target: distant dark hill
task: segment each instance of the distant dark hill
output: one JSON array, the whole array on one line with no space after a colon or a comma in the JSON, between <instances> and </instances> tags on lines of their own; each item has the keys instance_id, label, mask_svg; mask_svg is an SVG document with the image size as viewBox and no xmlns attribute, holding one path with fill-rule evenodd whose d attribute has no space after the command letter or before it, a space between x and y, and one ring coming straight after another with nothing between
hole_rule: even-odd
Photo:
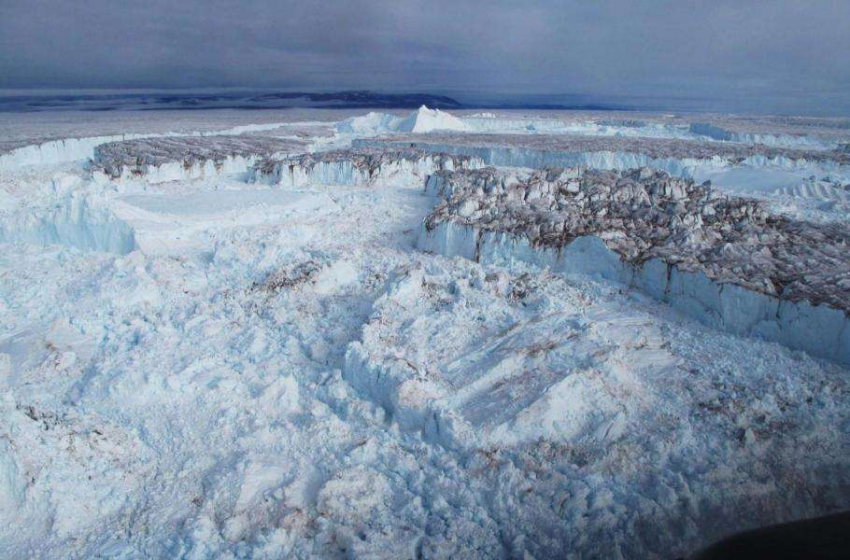
<instances>
[{"instance_id":1,"label":"distant dark hill","mask_svg":"<svg viewBox=\"0 0 850 560\"><path fill-rule=\"evenodd\" d=\"M462 107L461 103L448 96L419 93L403 94L389 94L364 91L345 91L330 93L293 92L247 93L168 93L52 94L48 92L31 95L0 96L0 112L31 112L65 110L96 111L139 110L273 109L298 108L411 109L426 105L431 108L458 109Z\"/></svg>"},{"instance_id":2,"label":"distant dark hill","mask_svg":"<svg viewBox=\"0 0 850 560\"><path fill-rule=\"evenodd\" d=\"M82 92L78 94L44 92L35 94L4 96L0 94L0 112L87 111L191 110L233 109L248 110L305 108L350 109L416 109L425 104L428 108L449 109L529 109L552 110L629 110L625 107L587 102L561 103L531 99L525 102L515 100L503 103L493 103L461 102L449 96L423 93L380 93L365 91L345 91L329 93L301 92L217 92L204 93L192 92L168 93L100 93Z\"/></svg>"},{"instance_id":3,"label":"distant dark hill","mask_svg":"<svg viewBox=\"0 0 850 560\"><path fill-rule=\"evenodd\" d=\"M306 99L321 106L338 105L342 107L365 108L417 108L423 105L433 108L449 109L462 107L461 103L454 99L447 96L415 93L411 94L382 94L363 91L350 91L348 92L326 93L275 93L256 96L251 101L263 102L277 100L283 100Z\"/></svg>"}]
</instances>

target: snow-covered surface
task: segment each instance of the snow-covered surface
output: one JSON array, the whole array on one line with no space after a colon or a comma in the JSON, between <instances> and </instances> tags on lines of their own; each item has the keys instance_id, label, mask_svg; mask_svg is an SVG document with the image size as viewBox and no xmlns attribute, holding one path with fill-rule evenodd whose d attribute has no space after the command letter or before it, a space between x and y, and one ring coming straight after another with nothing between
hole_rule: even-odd
<instances>
[{"instance_id":1,"label":"snow-covered surface","mask_svg":"<svg viewBox=\"0 0 850 560\"><path fill-rule=\"evenodd\" d=\"M850 378L848 369L779 344L712 329L620 282L541 266L507 255L482 263L418 251L415 247L423 220L446 192L424 191L423 167L374 182L306 180L287 185L251 182L238 170L158 182L138 178L114 181L89 166L93 146L61 156L23 161L0 170L0 557L477 557L674 558L743 528L850 508ZM329 119L341 122L352 114L304 112L298 124L285 112L233 122L233 114L206 113L204 126L154 113L147 131L137 121L126 133L160 135L231 130L235 135L292 137L295 129L309 146L341 148L375 132L368 126L327 136ZM80 121L68 138L111 137L112 130ZM32 145L53 141L49 118L40 115ZM807 193L843 183L825 172ZM796 209L798 183L787 183L786 203ZM25 149L24 124L17 124L14 149ZM287 122L280 131L233 128ZM737 162L753 174L769 169ZM836 204L829 219L847 216Z\"/></svg>"}]
</instances>

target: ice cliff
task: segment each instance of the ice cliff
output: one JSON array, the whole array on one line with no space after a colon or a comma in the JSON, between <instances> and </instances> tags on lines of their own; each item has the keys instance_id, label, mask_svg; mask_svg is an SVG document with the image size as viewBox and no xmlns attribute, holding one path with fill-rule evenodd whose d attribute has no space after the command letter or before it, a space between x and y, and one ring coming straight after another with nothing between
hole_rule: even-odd
<instances>
[{"instance_id":1,"label":"ice cliff","mask_svg":"<svg viewBox=\"0 0 850 560\"><path fill-rule=\"evenodd\" d=\"M421 249L479 260L518 259L544 265L563 272L587 273L626 283L707 324L738 334L754 335L850 365L850 329L847 322L850 309L850 228L842 224L816 225L769 214L757 201L721 196L708 187L646 168L627 172L550 169L527 174L486 170L437 173L427 181L427 191L446 197L424 222L419 244Z\"/></svg>"},{"instance_id":2,"label":"ice cliff","mask_svg":"<svg viewBox=\"0 0 850 560\"><path fill-rule=\"evenodd\" d=\"M262 136L234 136L178 137L161 137L101 144L94 149L93 170L102 172L112 179L123 179L143 177L150 183L205 178L223 174L247 173L258 160L277 154L281 156L302 151L306 148L306 142Z\"/></svg>"},{"instance_id":3,"label":"ice cliff","mask_svg":"<svg viewBox=\"0 0 850 560\"><path fill-rule=\"evenodd\" d=\"M697 168L727 168L737 166L768 167L810 174L819 178L834 175L850 178L850 158L847 153L837 151L801 150L729 143L711 143L663 138L643 138L555 135L476 134L434 134L424 138L414 135L399 135L376 139L361 139L354 142L354 147L393 148L401 145L429 151L477 157L489 165L540 169L550 167L583 167L595 169L618 170L648 167L680 177L692 177Z\"/></svg>"},{"instance_id":4,"label":"ice cliff","mask_svg":"<svg viewBox=\"0 0 850 560\"><path fill-rule=\"evenodd\" d=\"M254 166L254 177L255 181L286 187L302 187L311 184L338 185L369 185L392 179L410 180L420 183L429 175L437 171L481 167L482 163L474 157L430 153L409 149L383 150L360 149L356 150L340 150L300 155L281 159L265 159Z\"/></svg>"},{"instance_id":5,"label":"ice cliff","mask_svg":"<svg viewBox=\"0 0 850 560\"><path fill-rule=\"evenodd\" d=\"M127 254L136 248L135 232L131 226L117 217L100 201L82 193L71 193L50 204L40 208L25 208L4 216L0 226L0 242L26 243L43 245L56 244L74 247L81 250Z\"/></svg>"}]
</instances>

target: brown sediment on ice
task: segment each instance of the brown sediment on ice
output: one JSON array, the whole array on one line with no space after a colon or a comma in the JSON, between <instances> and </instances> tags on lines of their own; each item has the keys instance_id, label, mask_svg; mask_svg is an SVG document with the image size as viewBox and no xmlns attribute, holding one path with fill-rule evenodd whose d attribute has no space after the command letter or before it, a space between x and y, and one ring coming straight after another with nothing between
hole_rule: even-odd
<instances>
[{"instance_id":1,"label":"brown sediment on ice","mask_svg":"<svg viewBox=\"0 0 850 560\"><path fill-rule=\"evenodd\" d=\"M827 305L850 313L850 227L846 224L812 224L769 213L759 201L720 195L707 184L699 184L645 168L623 172L550 169L524 174L487 169L437 173L428 180L431 193L445 196L426 220L426 228L433 229L441 222L451 222L481 231L509 233L527 239L532 247L561 249L579 237L596 236L625 262L637 265L656 258L683 271L704 273L712 281L735 284L776 298Z\"/></svg>"},{"instance_id":2,"label":"brown sediment on ice","mask_svg":"<svg viewBox=\"0 0 850 560\"><path fill-rule=\"evenodd\" d=\"M178 162L187 169L197 165L204 165L209 162L219 165L229 158L239 157L246 158L265 158L277 154L286 154L307 150L308 142L300 140L258 135L243 136L237 135L225 135L221 136L202 136L162 137L138 139L106 143L95 148L94 167L115 178L127 173L143 176L148 170L170 163Z\"/></svg>"},{"instance_id":3,"label":"brown sediment on ice","mask_svg":"<svg viewBox=\"0 0 850 560\"><path fill-rule=\"evenodd\" d=\"M759 144L746 144L663 138L604 136L586 136L558 134L447 134L433 133L426 136L413 134L395 135L383 138L358 140L355 146L392 148L402 146L428 150L444 150L448 146L460 149L484 149L501 148L517 150L531 150L549 153L579 153L612 152L639 154L654 159L706 160L717 157L731 163L740 163L748 158L760 156L769 159L804 160L814 162L833 162L840 165L850 164L850 152L842 150L824 150L772 147Z\"/></svg>"}]
</instances>

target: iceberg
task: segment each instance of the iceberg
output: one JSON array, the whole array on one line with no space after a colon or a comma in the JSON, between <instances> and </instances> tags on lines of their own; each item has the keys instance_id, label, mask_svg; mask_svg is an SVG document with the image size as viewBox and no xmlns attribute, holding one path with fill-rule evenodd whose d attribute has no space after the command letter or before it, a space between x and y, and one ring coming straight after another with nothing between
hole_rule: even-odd
<instances>
[{"instance_id":1,"label":"iceberg","mask_svg":"<svg viewBox=\"0 0 850 560\"><path fill-rule=\"evenodd\" d=\"M337 127L337 132L362 136L372 136L390 133L429 133L439 131L466 131L470 129L469 125L459 118L438 109L430 109L424 105L417 110L404 117L381 113L371 112L363 116L354 117L341 122Z\"/></svg>"}]
</instances>

